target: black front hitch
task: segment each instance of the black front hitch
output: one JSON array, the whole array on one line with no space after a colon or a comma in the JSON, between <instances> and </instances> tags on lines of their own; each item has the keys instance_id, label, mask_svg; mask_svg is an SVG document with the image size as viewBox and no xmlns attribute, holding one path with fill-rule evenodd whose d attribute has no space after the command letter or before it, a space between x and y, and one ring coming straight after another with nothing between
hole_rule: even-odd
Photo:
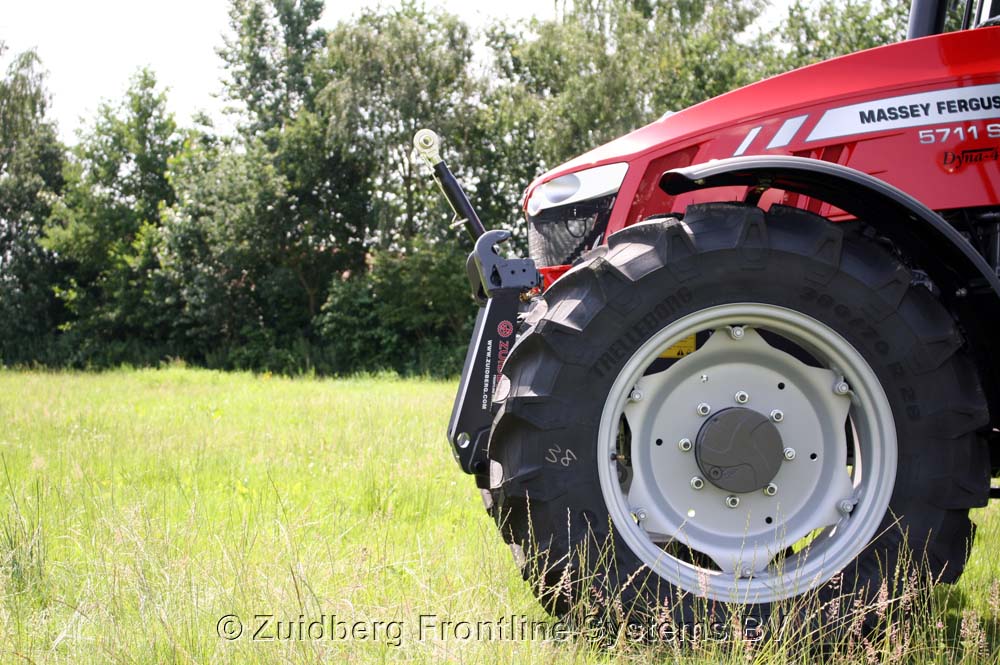
<instances>
[{"instance_id":1,"label":"black front hitch","mask_svg":"<svg viewBox=\"0 0 1000 665\"><path fill-rule=\"evenodd\" d=\"M511 237L510 231L498 230L486 231L463 189L440 156L438 136L429 130L421 130L414 138L415 149L431 166L436 180L455 214L456 225L464 225L475 242L475 248L468 258L467 269L473 296L480 306L463 367L462 375L449 423L447 436L452 445L454 456L463 470L476 476L477 485L482 488L489 488L488 442L494 415L493 393L504 363L516 340L517 318L522 296L540 284L540 276L533 261L527 258L503 258L496 247Z\"/></svg>"}]
</instances>

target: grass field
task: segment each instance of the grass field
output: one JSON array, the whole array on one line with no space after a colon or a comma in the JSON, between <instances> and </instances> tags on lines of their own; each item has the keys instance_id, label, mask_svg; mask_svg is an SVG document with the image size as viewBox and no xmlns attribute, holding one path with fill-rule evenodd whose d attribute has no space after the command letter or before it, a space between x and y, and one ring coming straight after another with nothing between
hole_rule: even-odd
<instances>
[{"instance_id":1,"label":"grass field","mask_svg":"<svg viewBox=\"0 0 1000 665\"><path fill-rule=\"evenodd\" d=\"M638 645L622 639L608 647L585 639L463 639L468 626L446 622L546 621L482 508L474 483L452 461L443 436L454 388L452 383L379 377L344 380L295 379L172 368L95 374L2 371L0 382L0 662L274 662L445 661L518 663L691 661L783 662L790 656L785 645L743 649L715 644L687 648ZM915 639L896 638L861 649L850 659L907 662L996 662L1000 652L994 642L1000 606L1000 517L994 507L975 512L980 527L970 566L959 585L937 590L933 610Z\"/></svg>"}]
</instances>

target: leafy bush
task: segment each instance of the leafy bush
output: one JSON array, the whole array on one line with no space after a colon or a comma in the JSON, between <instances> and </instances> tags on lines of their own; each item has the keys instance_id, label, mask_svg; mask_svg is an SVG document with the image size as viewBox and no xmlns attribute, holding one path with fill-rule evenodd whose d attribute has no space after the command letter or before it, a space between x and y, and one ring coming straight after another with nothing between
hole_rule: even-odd
<instances>
[{"instance_id":1,"label":"leafy bush","mask_svg":"<svg viewBox=\"0 0 1000 665\"><path fill-rule=\"evenodd\" d=\"M418 242L407 252L384 250L372 254L369 271L357 275L345 274L334 278L330 286L328 298L315 322L321 344L326 348L332 371L340 373L362 370L387 370L443 376L454 374L460 370L475 314L465 274L465 256L457 244Z\"/></svg>"}]
</instances>

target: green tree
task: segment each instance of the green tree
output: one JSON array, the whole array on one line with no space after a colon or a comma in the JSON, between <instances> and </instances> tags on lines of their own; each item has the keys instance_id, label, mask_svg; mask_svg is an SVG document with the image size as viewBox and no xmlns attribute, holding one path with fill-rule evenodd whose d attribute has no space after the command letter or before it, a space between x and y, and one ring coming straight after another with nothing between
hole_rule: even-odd
<instances>
[{"instance_id":1,"label":"green tree","mask_svg":"<svg viewBox=\"0 0 1000 665\"><path fill-rule=\"evenodd\" d=\"M516 120L499 89L490 90L485 77L474 71L471 31L458 17L405 1L400 8L365 12L352 22L341 24L331 31L323 65L326 84L318 100L319 111L328 119L330 139L350 154L368 157L372 212L366 226L365 241L370 253L366 270L352 272L350 279L334 278L318 325L338 371L372 368L442 372L458 371L473 312L465 276L465 258L470 248L460 231L448 228L451 216L425 168L412 159L412 138L418 129L429 126L443 136L447 155L460 155L451 165L470 189L480 214L489 226L508 225L516 219L517 200L511 184L529 177L532 161L524 154L517 156L519 169L506 170L514 164L510 129Z\"/></svg>"},{"instance_id":2,"label":"green tree","mask_svg":"<svg viewBox=\"0 0 1000 665\"><path fill-rule=\"evenodd\" d=\"M373 194L374 217L367 233L373 247L406 249L417 237L440 238L448 236L446 215L437 192L428 187L427 176L412 159L412 137L421 127L433 127L449 141L449 148L461 153L473 131L481 88L471 73L472 43L468 27L453 15L436 11L429 12L409 1L398 8L363 12L355 21L338 25L330 34L324 65L327 81L319 100L322 112L328 119L331 139L350 153L370 160L372 169L368 185Z\"/></svg>"},{"instance_id":3,"label":"green tree","mask_svg":"<svg viewBox=\"0 0 1000 665\"><path fill-rule=\"evenodd\" d=\"M0 363L47 360L56 327L63 321L65 314L52 289L60 268L57 258L39 244L52 202L62 190L64 150L57 138L54 124L45 117L48 101L37 55L32 50L13 57L0 84ZM0 41L0 57L7 48Z\"/></svg>"},{"instance_id":4,"label":"green tree","mask_svg":"<svg viewBox=\"0 0 1000 665\"><path fill-rule=\"evenodd\" d=\"M910 0L849 0L843 3L832 0L823 0L818 4L807 3L797 0L789 6L787 17L779 32L781 41L787 46L787 51L778 57L776 71L782 71L799 67L842 55L902 40L906 34Z\"/></svg>"},{"instance_id":5,"label":"green tree","mask_svg":"<svg viewBox=\"0 0 1000 665\"><path fill-rule=\"evenodd\" d=\"M260 266L266 263L274 238L270 232L267 215L274 213L273 202L284 195L285 184L272 166L263 165L257 154L238 151L208 135L192 134L171 164L170 179L177 192L178 202L164 211L160 271L168 285L169 299L180 309L172 330L187 359L225 366L228 351L243 344L259 329L267 330L257 292Z\"/></svg>"},{"instance_id":6,"label":"green tree","mask_svg":"<svg viewBox=\"0 0 1000 665\"><path fill-rule=\"evenodd\" d=\"M313 79L313 62L325 43L325 31L315 25L323 12L324 0L233 0L229 9L230 31L218 52L225 64L227 74L224 84L225 97L238 105L233 110L242 116L240 127L245 136L253 136L274 129L295 116L299 109L311 109L317 87Z\"/></svg>"},{"instance_id":7,"label":"green tree","mask_svg":"<svg viewBox=\"0 0 1000 665\"><path fill-rule=\"evenodd\" d=\"M460 371L475 312L468 294L469 289L462 263L451 245L417 238L408 251L378 250L373 254L369 271L333 279L328 299L316 323L327 344L329 369L339 372L382 369L442 376L454 375Z\"/></svg>"},{"instance_id":8,"label":"green tree","mask_svg":"<svg viewBox=\"0 0 1000 665\"><path fill-rule=\"evenodd\" d=\"M364 266L364 232L371 207L365 156L351 155L327 136L328 121L316 108L317 79L325 74L316 61L325 33L314 25L322 10L321 2L234 0L230 12L232 32L220 53L227 67L226 96L246 103L234 109L241 132L233 140L218 140L207 133L193 134L173 166L171 181L181 196L166 212L163 239L164 276L180 309L175 338L192 354L218 365L294 369L309 365L308 350L313 340L313 319L319 313L334 275Z\"/></svg>"},{"instance_id":9,"label":"green tree","mask_svg":"<svg viewBox=\"0 0 1000 665\"><path fill-rule=\"evenodd\" d=\"M186 356L220 366L265 367L280 370L301 369L313 362L307 357L314 317L321 311L332 277L364 264L362 221L368 204L366 193L344 184L364 177L350 170L352 165L327 148L314 116L303 111L282 133L274 152L258 139L236 148L211 136L192 134L172 164L170 174L179 201L165 211L160 253L163 277L170 286L170 298L181 309L174 324L176 344L186 349Z\"/></svg>"},{"instance_id":10,"label":"green tree","mask_svg":"<svg viewBox=\"0 0 1000 665\"><path fill-rule=\"evenodd\" d=\"M167 111L165 92L158 90L154 74L144 68L133 77L121 105L102 104L92 127L83 133L66 170L67 184L48 221L46 245L70 265L72 273L57 292L74 318L64 326L78 340L80 351L79 361L139 360L149 354L154 358L163 351L155 346L164 340L172 316L153 295L153 281L158 262L155 252L160 208L174 203L175 193L166 176L168 159L181 147L175 120Z\"/></svg>"}]
</instances>

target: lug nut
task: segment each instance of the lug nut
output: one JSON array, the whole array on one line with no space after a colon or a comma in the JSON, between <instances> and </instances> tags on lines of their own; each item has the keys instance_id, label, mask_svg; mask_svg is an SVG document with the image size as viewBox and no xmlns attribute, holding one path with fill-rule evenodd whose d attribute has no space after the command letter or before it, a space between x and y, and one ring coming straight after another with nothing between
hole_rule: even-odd
<instances>
[{"instance_id":1,"label":"lug nut","mask_svg":"<svg viewBox=\"0 0 1000 665\"><path fill-rule=\"evenodd\" d=\"M636 517L639 521L643 521L647 519L647 514L645 510L641 508L638 508L635 513Z\"/></svg>"},{"instance_id":2,"label":"lug nut","mask_svg":"<svg viewBox=\"0 0 1000 665\"><path fill-rule=\"evenodd\" d=\"M697 407L697 413L702 416L708 416L711 412L711 407L709 404L702 402Z\"/></svg>"},{"instance_id":3,"label":"lug nut","mask_svg":"<svg viewBox=\"0 0 1000 665\"><path fill-rule=\"evenodd\" d=\"M790 461L795 459L796 455L795 449L789 447L784 449L783 454L785 459Z\"/></svg>"},{"instance_id":4,"label":"lug nut","mask_svg":"<svg viewBox=\"0 0 1000 665\"><path fill-rule=\"evenodd\" d=\"M739 497L732 495L726 497L725 501L726 505L730 508L735 508L739 505L740 501Z\"/></svg>"},{"instance_id":5,"label":"lug nut","mask_svg":"<svg viewBox=\"0 0 1000 665\"><path fill-rule=\"evenodd\" d=\"M701 490L704 486L704 482L702 478L695 476L690 480L690 484L693 489L697 490Z\"/></svg>"},{"instance_id":6,"label":"lug nut","mask_svg":"<svg viewBox=\"0 0 1000 665\"><path fill-rule=\"evenodd\" d=\"M741 326L731 326L730 329L730 334L733 340L739 340L743 338L745 334L745 329Z\"/></svg>"},{"instance_id":7,"label":"lug nut","mask_svg":"<svg viewBox=\"0 0 1000 665\"><path fill-rule=\"evenodd\" d=\"M845 381L841 381L834 385L834 392L839 395L846 395L850 390L849 384Z\"/></svg>"},{"instance_id":8,"label":"lug nut","mask_svg":"<svg viewBox=\"0 0 1000 665\"><path fill-rule=\"evenodd\" d=\"M740 404L746 404L749 400L749 396L747 392L743 391L738 391L735 395L735 401Z\"/></svg>"},{"instance_id":9,"label":"lug nut","mask_svg":"<svg viewBox=\"0 0 1000 665\"><path fill-rule=\"evenodd\" d=\"M775 422L779 422L783 421L784 416L782 410L775 409L770 412L770 418Z\"/></svg>"},{"instance_id":10,"label":"lug nut","mask_svg":"<svg viewBox=\"0 0 1000 665\"><path fill-rule=\"evenodd\" d=\"M686 438L682 438L678 443L678 448L683 452L689 452L692 448L692 443L690 439Z\"/></svg>"},{"instance_id":11,"label":"lug nut","mask_svg":"<svg viewBox=\"0 0 1000 665\"><path fill-rule=\"evenodd\" d=\"M741 573L743 578L751 578L753 574L753 572L752 568L746 567L742 569Z\"/></svg>"},{"instance_id":12,"label":"lug nut","mask_svg":"<svg viewBox=\"0 0 1000 665\"><path fill-rule=\"evenodd\" d=\"M764 487L763 491L765 495L770 496L775 496L778 490L777 486L773 483L769 483L768 485Z\"/></svg>"},{"instance_id":13,"label":"lug nut","mask_svg":"<svg viewBox=\"0 0 1000 665\"><path fill-rule=\"evenodd\" d=\"M849 499L844 499L838 503L837 507L839 512L846 516L853 512L854 508L854 502Z\"/></svg>"},{"instance_id":14,"label":"lug nut","mask_svg":"<svg viewBox=\"0 0 1000 665\"><path fill-rule=\"evenodd\" d=\"M641 391L637 389L633 389L629 395L629 400L633 402L638 402L643 399L643 395Z\"/></svg>"}]
</instances>

